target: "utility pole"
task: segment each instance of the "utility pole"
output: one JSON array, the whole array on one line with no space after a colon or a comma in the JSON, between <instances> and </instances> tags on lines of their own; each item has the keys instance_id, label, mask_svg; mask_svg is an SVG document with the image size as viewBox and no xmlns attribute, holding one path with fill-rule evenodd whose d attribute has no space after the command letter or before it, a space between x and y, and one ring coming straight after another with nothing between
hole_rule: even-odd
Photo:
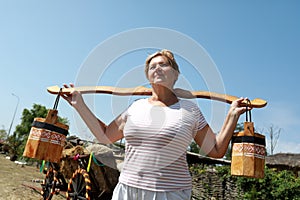
<instances>
[{"instance_id":1,"label":"utility pole","mask_svg":"<svg viewBox=\"0 0 300 200\"><path fill-rule=\"evenodd\" d=\"M16 105L12 120L10 125L7 137L8 138L10 134L11 130L13 124L17 109L19 104L20 98L16 95L13 93L11 94L17 98L17 105Z\"/></svg>"}]
</instances>

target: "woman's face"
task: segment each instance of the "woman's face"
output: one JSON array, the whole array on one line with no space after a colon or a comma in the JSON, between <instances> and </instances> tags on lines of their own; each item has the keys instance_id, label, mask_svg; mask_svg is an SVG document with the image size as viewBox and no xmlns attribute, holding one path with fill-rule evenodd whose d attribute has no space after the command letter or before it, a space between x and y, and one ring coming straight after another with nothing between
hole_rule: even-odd
<instances>
[{"instance_id":1,"label":"woman's face","mask_svg":"<svg viewBox=\"0 0 300 200\"><path fill-rule=\"evenodd\" d=\"M166 57L162 56L157 56L153 58L152 59L149 64L148 75L148 79L151 84L159 84L164 86L170 89L172 89L178 77L178 72L172 68L172 67L169 63Z\"/></svg>"}]
</instances>

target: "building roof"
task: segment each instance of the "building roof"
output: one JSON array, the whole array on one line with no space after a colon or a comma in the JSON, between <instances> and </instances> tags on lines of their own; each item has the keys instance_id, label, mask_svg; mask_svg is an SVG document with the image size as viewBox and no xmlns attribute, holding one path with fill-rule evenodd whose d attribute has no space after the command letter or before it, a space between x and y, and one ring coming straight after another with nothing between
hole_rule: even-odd
<instances>
[{"instance_id":1,"label":"building roof","mask_svg":"<svg viewBox=\"0 0 300 200\"><path fill-rule=\"evenodd\" d=\"M266 164L269 166L275 166L273 167L279 166L292 168L296 168L300 169L300 154L286 153L279 153L277 154L271 155L266 157Z\"/></svg>"}]
</instances>

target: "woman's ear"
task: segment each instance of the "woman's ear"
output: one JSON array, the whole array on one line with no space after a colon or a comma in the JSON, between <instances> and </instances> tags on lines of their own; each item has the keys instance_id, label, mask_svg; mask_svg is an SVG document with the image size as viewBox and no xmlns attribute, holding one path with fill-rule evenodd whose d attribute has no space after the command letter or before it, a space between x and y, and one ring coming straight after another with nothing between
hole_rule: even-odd
<instances>
[{"instance_id":1,"label":"woman's ear","mask_svg":"<svg viewBox=\"0 0 300 200\"><path fill-rule=\"evenodd\" d=\"M175 75L174 73L175 78L174 83L175 84L178 79L179 75L179 72L176 70L174 70Z\"/></svg>"}]
</instances>

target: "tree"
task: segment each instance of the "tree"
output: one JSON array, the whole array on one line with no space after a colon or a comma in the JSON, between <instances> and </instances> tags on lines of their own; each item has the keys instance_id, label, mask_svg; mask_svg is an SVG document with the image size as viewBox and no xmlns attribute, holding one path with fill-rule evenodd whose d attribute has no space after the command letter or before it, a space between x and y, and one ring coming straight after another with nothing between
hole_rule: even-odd
<instances>
[{"instance_id":1,"label":"tree","mask_svg":"<svg viewBox=\"0 0 300 200\"><path fill-rule=\"evenodd\" d=\"M275 125L271 125L268 130L268 131L270 138L270 152L272 156L273 154L275 149L277 145L278 140L281 132L281 128L275 127L273 126Z\"/></svg>"},{"instance_id":2,"label":"tree","mask_svg":"<svg viewBox=\"0 0 300 200\"><path fill-rule=\"evenodd\" d=\"M4 125L1 130L0 128L0 140L5 140L7 136L7 132L4 127Z\"/></svg>"},{"instance_id":3,"label":"tree","mask_svg":"<svg viewBox=\"0 0 300 200\"><path fill-rule=\"evenodd\" d=\"M189 147L189 151L195 153L199 153L200 152L200 148L199 147L195 141L192 141L192 142Z\"/></svg>"},{"instance_id":4,"label":"tree","mask_svg":"<svg viewBox=\"0 0 300 200\"><path fill-rule=\"evenodd\" d=\"M36 117L44 118L47 116L48 110L46 107L38 104L34 104L32 109L31 110L25 109L23 110L21 120L21 124L17 125L15 130L13 134L9 137L9 142L11 146L13 151L12 154L19 156L17 157L22 156L25 147L30 131L32 123ZM58 117L58 121L62 123L67 124L69 123L67 119L68 118L64 118Z\"/></svg>"},{"instance_id":5,"label":"tree","mask_svg":"<svg viewBox=\"0 0 300 200\"><path fill-rule=\"evenodd\" d=\"M235 132L240 132L244 130L244 123L240 122L242 123L238 123L235 129Z\"/></svg>"}]
</instances>

